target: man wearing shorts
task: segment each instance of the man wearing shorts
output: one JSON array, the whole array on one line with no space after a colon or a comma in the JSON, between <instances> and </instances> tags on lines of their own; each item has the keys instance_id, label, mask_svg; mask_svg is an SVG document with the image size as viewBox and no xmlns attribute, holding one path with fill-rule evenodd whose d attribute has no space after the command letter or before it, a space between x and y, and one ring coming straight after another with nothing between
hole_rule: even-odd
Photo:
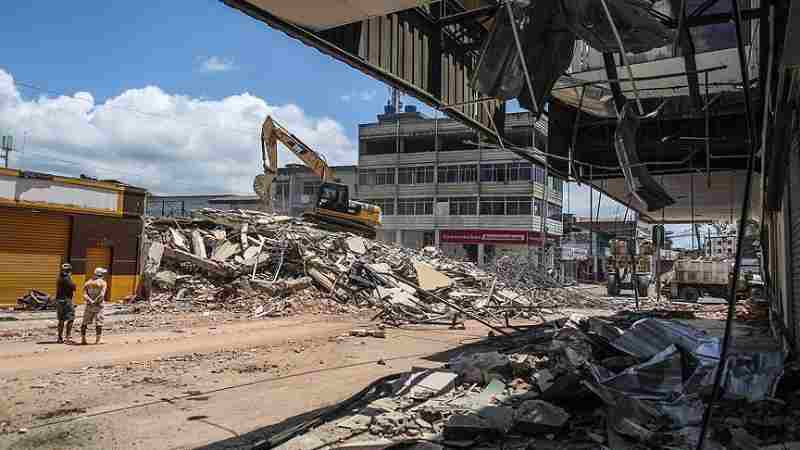
<instances>
[{"instance_id":1,"label":"man wearing shorts","mask_svg":"<svg viewBox=\"0 0 800 450\"><path fill-rule=\"evenodd\" d=\"M92 279L88 281L84 284L83 293L84 300L86 305L81 328L82 340L81 344L86 346L86 334L88 326L93 323L95 324L96 334L96 339L95 344L99 344L101 336L103 321L103 306L107 288L107 284L103 278L107 272L105 268L96 268Z\"/></svg>"},{"instance_id":2,"label":"man wearing shorts","mask_svg":"<svg viewBox=\"0 0 800 450\"><path fill-rule=\"evenodd\" d=\"M58 343L64 343L63 334L66 326L66 342L71 343L71 334L74 318L74 314L73 295L76 287L71 278L71 265L67 263L62 265L60 274L57 283L56 298L56 302L58 326Z\"/></svg>"}]
</instances>

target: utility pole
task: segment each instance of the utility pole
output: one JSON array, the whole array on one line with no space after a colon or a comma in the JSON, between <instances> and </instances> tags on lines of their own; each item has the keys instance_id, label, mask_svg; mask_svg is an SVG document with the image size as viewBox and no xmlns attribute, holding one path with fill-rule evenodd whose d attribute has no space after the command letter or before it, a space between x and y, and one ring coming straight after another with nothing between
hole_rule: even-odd
<instances>
[{"instance_id":1,"label":"utility pole","mask_svg":"<svg viewBox=\"0 0 800 450\"><path fill-rule=\"evenodd\" d=\"M9 159L9 155L11 151L16 151L14 144L14 140L13 136L9 135L4 135L0 141L0 152L2 152L2 157L4 161L4 167L8 168Z\"/></svg>"}]
</instances>

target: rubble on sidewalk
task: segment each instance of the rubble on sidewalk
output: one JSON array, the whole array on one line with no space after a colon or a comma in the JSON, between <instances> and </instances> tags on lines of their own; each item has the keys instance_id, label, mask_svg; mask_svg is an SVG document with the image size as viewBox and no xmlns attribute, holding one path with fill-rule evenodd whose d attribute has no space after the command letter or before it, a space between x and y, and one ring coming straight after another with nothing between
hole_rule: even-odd
<instances>
[{"instance_id":1,"label":"rubble on sidewalk","mask_svg":"<svg viewBox=\"0 0 800 450\"><path fill-rule=\"evenodd\" d=\"M649 317L637 320L634 312L601 319L578 317L534 326L507 339L491 340L471 353L453 356L445 366L438 369L415 369L382 388L386 396L354 409L311 432L346 449L349 438L351 443L382 442L406 443L427 442L447 448L678 449L695 448L707 400L710 377L719 367L720 340L684 322ZM723 377L723 397L717 402L704 449L763 448L800 439L800 383L792 380L800 371L784 364L780 347L733 349ZM795 391L776 394L782 375L787 382L782 389Z\"/></svg>"},{"instance_id":2,"label":"rubble on sidewalk","mask_svg":"<svg viewBox=\"0 0 800 450\"><path fill-rule=\"evenodd\" d=\"M544 308L600 306L599 300L563 286L538 269L528 267L525 274L508 275L501 260L496 273L486 272L473 264L446 258L433 247L417 251L363 238L349 233L327 231L299 219L256 211L194 210L193 219L148 219L145 225L149 246L145 275L153 284L149 302L137 305L141 310L195 309L210 310L219 309L248 312L255 318L282 316L315 307L322 312L346 312L372 309L377 312L375 319L394 325L421 323L457 326L467 318L501 321L506 317L539 318Z\"/></svg>"},{"instance_id":3,"label":"rubble on sidewalk","mask_svg":"<svg viewBox=\"0 0 800 450\"><path fill-rule=\"evenodd\" d=\"M17 299L15 310L29 310L38 311L51 309L55 309L56 305L55 301L47 293L32 289L25 295Z\"/></svg>"}]
</instances>

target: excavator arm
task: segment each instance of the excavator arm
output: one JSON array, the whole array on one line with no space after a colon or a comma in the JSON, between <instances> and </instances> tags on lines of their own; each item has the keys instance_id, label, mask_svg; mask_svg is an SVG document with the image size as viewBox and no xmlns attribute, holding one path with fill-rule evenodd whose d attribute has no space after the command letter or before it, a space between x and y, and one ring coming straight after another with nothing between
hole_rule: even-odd
<instances>
[{"instance_id":1,"label":"excavator arm","mask_svg":"<svg viewBox=\"0 0 800 450\"><path fill-rule=\"evenodd\" d=\"M264 173L257 176L254 182L254 191L261 197L265 211L271 211L272 185L278 171L277 150L278 141L283 144L308 167L325 182L333 181L333 172L321 156L289 131L268 116L262 124L261 140L262 158Z\"/></svg>"},{"instance_id":2,"label":"excavator arm","mask_svg":"<svg viewBox=\"0 0 800 450\"><path fill-rule=\"evenodd\" d=\"M268 116L265 120L262 126L262 153L265 165L265 172L269 171L277 174L277 142L279 141L283 144L308 167L324 182L334 182L334 177L333 172L325 161L322 156L305 144L298 138Z\"/></svg>"}]
</instances>

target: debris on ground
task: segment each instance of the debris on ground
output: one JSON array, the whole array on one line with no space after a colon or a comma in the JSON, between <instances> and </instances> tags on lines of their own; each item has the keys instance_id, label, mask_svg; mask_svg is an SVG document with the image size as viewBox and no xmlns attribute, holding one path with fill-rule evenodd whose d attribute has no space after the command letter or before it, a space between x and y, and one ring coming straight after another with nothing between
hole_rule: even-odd
<instances>
[{"instance_id":1,"label":"debris on ground","mask_svg":"<svg viewBox=\"0 0 800 450\"><path fill-rule=\"evenodd\" d=\"M681 321L644 317L632 313L603 318L575 316L531 327L492 345L498 349L454 356L440 369L415 369L382 388L386 395L332 420L313 432L325 442L338 442L344 449L368 442L422 442L446 448L679 449L696 447L707 399L720 361L721 340ZM704 449L763 448L800 439L800 383L791 380L798 370L790 371L779 346L770 344L760 348L734 349L725 370L722 397L716 404ZM794 383L794 391L776 398L782 378Z\"/></svg>"},{"instance_id":2,"label":"debris on ground","mask_svg":"<svg viewBox=\"0 0 800 450\"><path fill-rule=\"evenodd\" d=\"M285 316L316 307L323 312L338 313L375 310L375 320L394 325L417 323L458 326L467 318L493 320L499 324L508 318L541 318L543 309L548 313L557 308L601 306L602 302L573 288L565 287L538 268L526 266L524 273L510 271L511 261L500 259L495 273L482 270L474 264L447 258L432 246L419 251L363 238L350 233L328 231L296 218L246 210L226 211L202 209L194 211L192 219L147 219L146 232L150 244L145 272L153 287L148 302L139 302L137 307L143 311L173 309L250 311L253 318Z\"/></svg>"},{"instance_id":3,"label":"debris on ground","mask_svg":"<svg viewBox=\"0 0 800 450\"><path fill-rule=\"evenodd\" d=\"M17 299L16 310L31 310L38 311L50 309L55 309L56 305L54 300L47 293L32 289L25 295Z\"/></svg>"}]
</instances>

